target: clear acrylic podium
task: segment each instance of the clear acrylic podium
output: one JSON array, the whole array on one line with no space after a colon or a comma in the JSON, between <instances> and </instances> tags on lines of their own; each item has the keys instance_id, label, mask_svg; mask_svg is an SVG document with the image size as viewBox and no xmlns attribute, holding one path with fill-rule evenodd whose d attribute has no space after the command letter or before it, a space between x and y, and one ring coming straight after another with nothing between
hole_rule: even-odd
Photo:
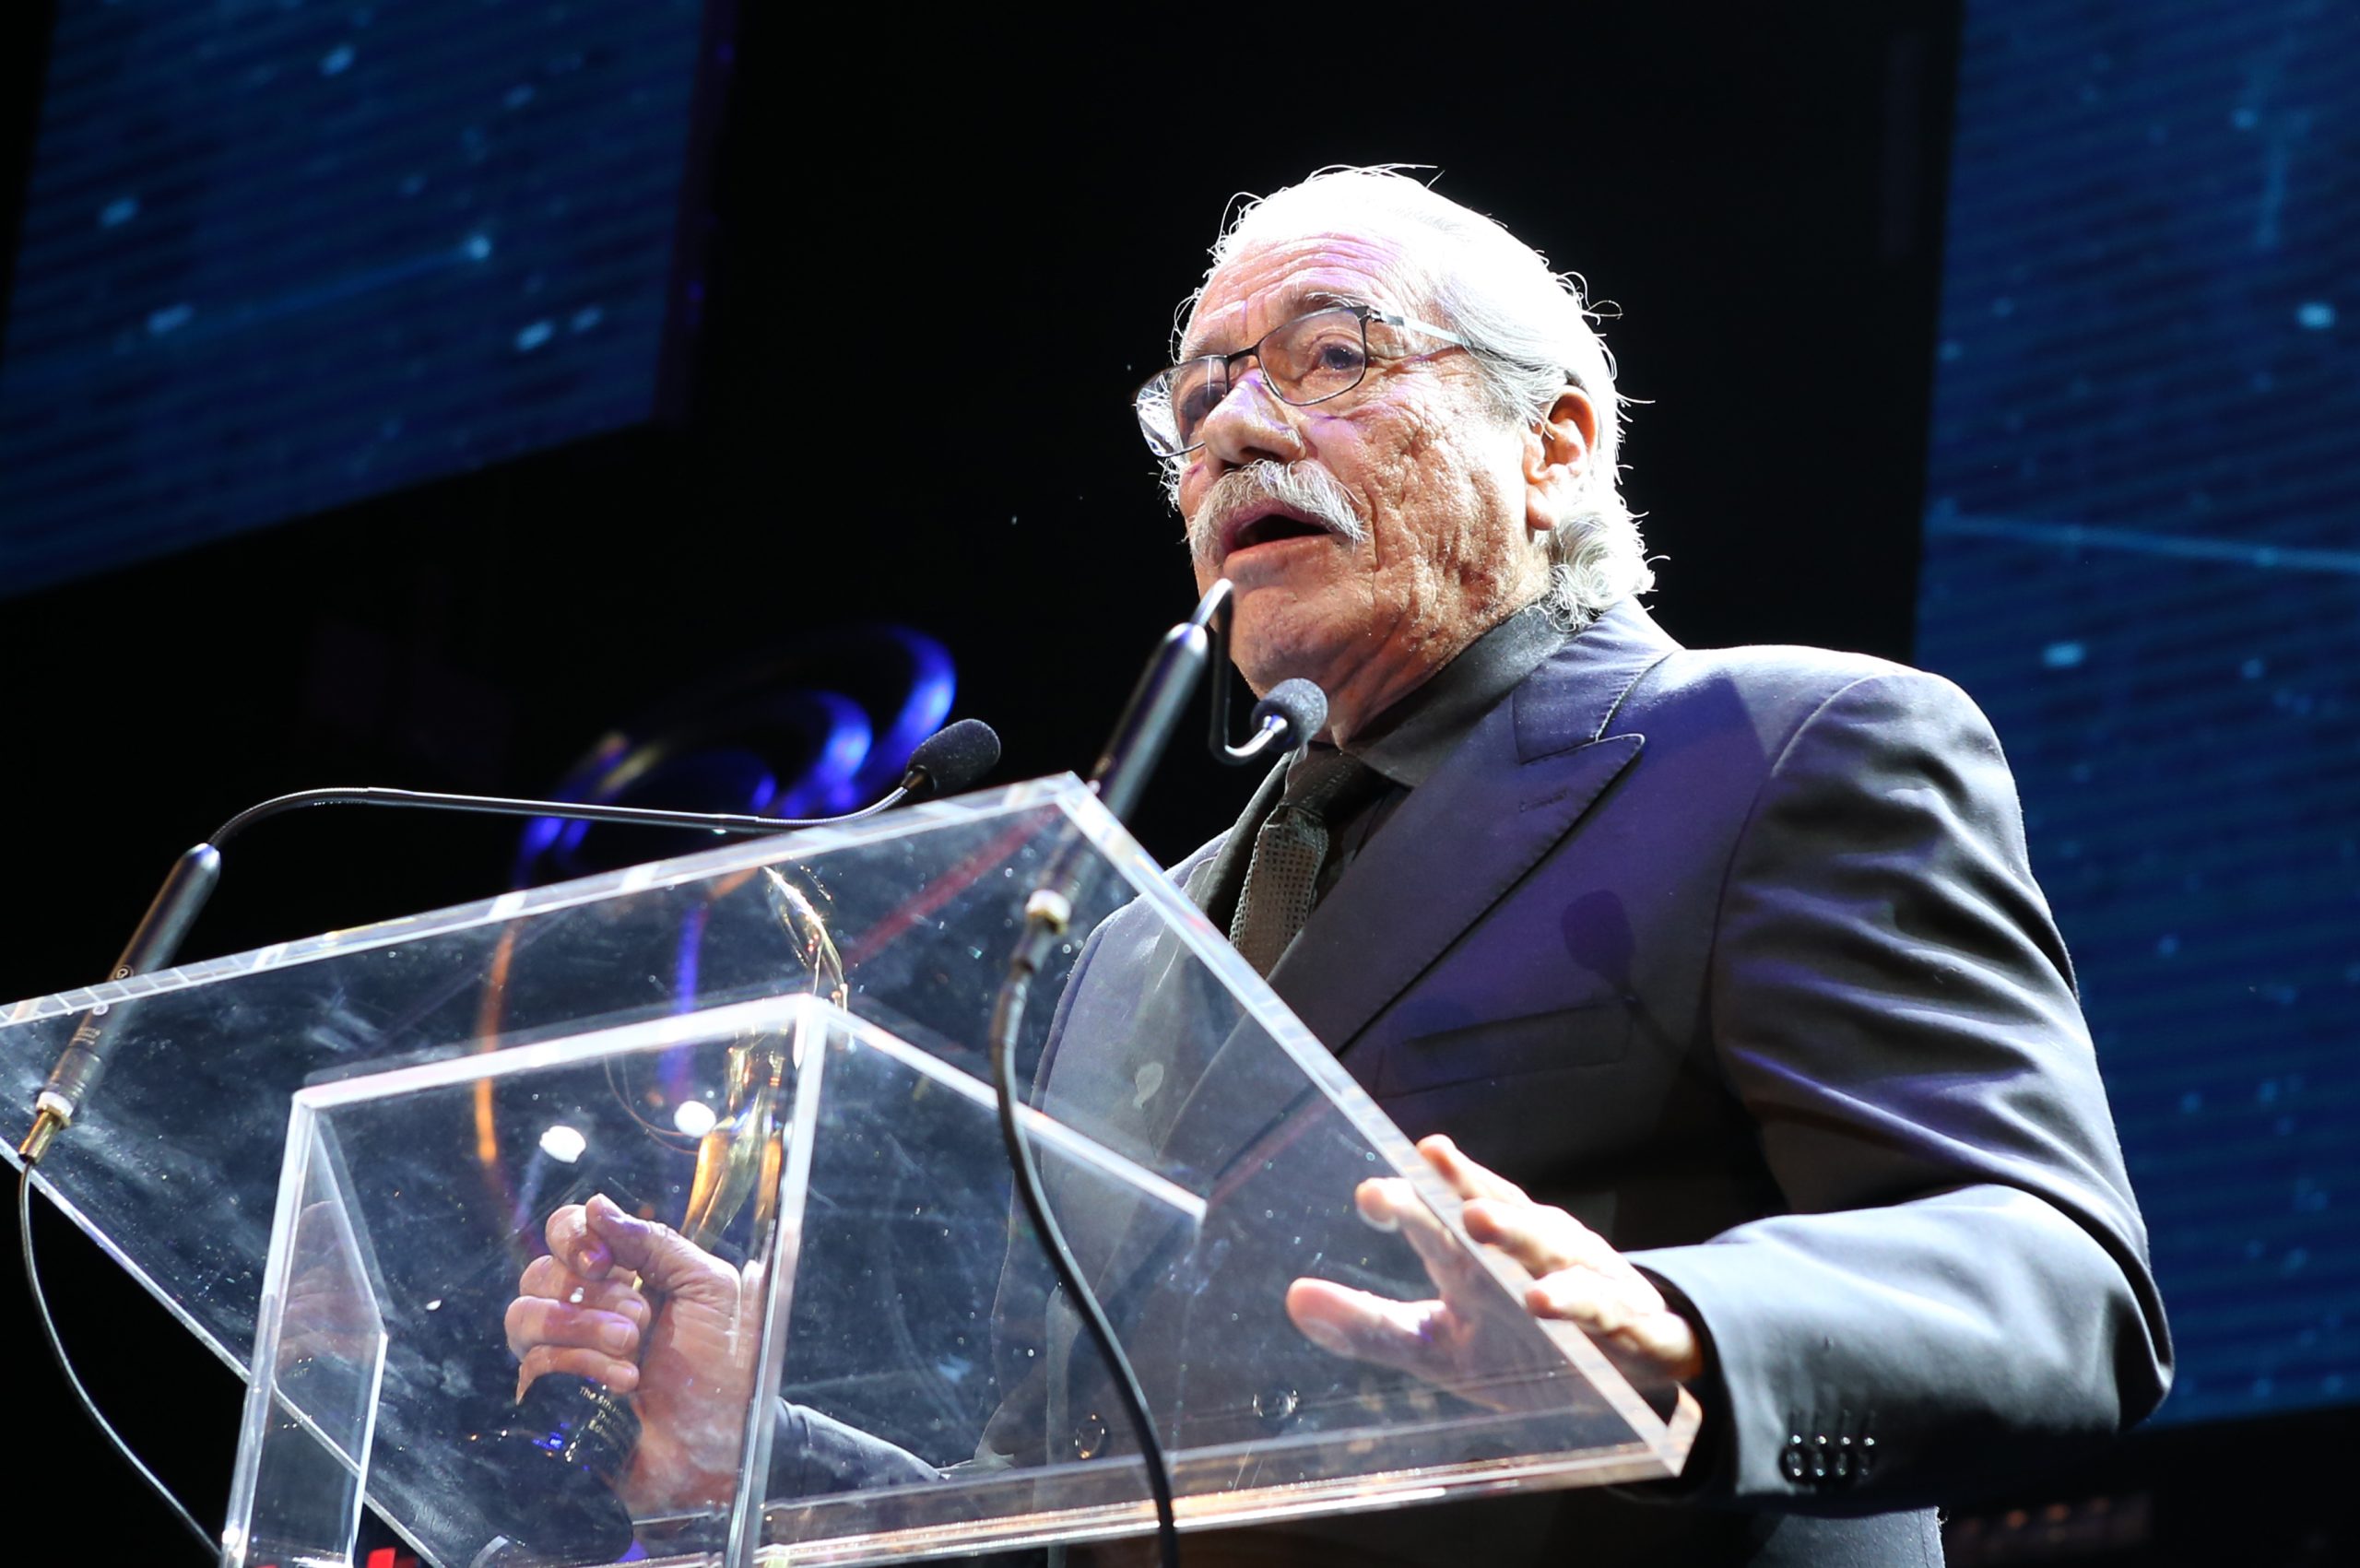
<instances>
[{"instance_id":1,"label":"clear acrylic podium","mask_svg":"<svg viewBox=\"0 0 2360 1568\"><path fill-rule=\"evenodd\" d=\"M1086 857L1072 939L1038 983L1018 1055L1050 1201L1138 1369L1169 1456L1184 1529L1360 1509L1509 1486L1603 1484L1675 1473L1694 1431L1694 1405L1672 1386L1629 1380L1581 1335L1524 1315L1514 1265L1473 1246L1408 1141L1076 781L1020 785L20 1004L0 1016L0 1070L24 1107L78 1018L100 1004L117 1011L109 1076L37 1173L49 1195L250 1383L224 1563L347 1562L362 1498L434 1564L548 1562L508 1539L530 1499L491 1447L516 1390L502 1320L553 1209L597 1193L667 1226L702 1212L707 1250L737 1290L728 1387L702 1405L697 1483L623 1486L640 1556L661 1562L867 1563L1133 1534L1153 1527L1144 1471L1096 1357L1012 1203L984 1059L987 1023L1027 893L1060 853ZM1372 1175L1407 1176L1444 1228L1455 1292L1489 1313L1484 1356L1445 1386L1326 1352L1292 1327L1281 1304L1291 1281L1318 1278L1410 1301L1436 1291L1410 1242L1362 1222L1352 1190Z\"/></svg>"}]
</instances>

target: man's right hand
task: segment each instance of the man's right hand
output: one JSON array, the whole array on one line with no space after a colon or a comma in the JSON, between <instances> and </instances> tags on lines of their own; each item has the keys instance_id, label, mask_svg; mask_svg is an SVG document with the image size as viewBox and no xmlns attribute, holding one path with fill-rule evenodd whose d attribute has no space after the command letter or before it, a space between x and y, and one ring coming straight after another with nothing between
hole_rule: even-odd
<instances>
[{"instance_id":1,"label":"man's right hand","mask_svg":"<svg viewBox=\"0 0 2360 1568\"><path fill-rule=\"evenodd\" d=\"M556 1210L544 1231L549 1253L527 1267L504 1319L509 1347L520 1362L518 1396L546 1373L579 1373L630 1397L643 1431L620 1491L635 1514L726 1503L735 1484L760 1326L761 1294L757 1284L663 1225L632 1217L603 1196Z\"/></svg>"}]
</instances>

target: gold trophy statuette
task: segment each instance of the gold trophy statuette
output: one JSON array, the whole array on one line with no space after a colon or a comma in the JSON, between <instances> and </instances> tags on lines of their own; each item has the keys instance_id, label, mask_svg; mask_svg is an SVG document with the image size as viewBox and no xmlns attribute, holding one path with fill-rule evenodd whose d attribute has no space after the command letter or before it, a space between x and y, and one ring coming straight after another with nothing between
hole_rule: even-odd
<instances>
[{"instance_id":1,"label":"gold trophy statuette","mask_svg":"<svg viewBox=\"0 0 2360 1568\"><path fill-rule=\"evenodd\" d=\"M490 1441L495 1464L505 1472L503 1531L522 1546L558 1561L610 1562L631 1546L636 1527L616 1491L638 1444L642 1425L626 1397L585 1377L553 1373L537 1379ZM795 1066L792 1043L773 1032L761 1032L732 1043L725 1063L725 1114L698 1140L695 1168L679 1233L696 1247L712 1252L751 1198L757 1235L775 1220L785 1145L785 1094ZM841 956L813 900L773 867L760 868L765 897L810 975L810 992L844 1007L849 996Z\"/></svg>"}]
</instances>

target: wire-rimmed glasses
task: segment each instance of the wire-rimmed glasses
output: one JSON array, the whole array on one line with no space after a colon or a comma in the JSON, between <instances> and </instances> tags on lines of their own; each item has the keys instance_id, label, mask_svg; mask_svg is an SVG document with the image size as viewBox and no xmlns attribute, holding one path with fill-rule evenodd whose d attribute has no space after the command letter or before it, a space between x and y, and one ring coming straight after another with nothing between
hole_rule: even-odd
<instances>
[{"instance_id":1,"label":"wire-rimmed glasses","mask_svg":"<svg viewBox=\"0 0 2360 1568\"><path fill-rule=\"evenodd\" d=\"M1278 324L1255 344L1234 352L1202 355L1168 368L1143 383L1133 398L1144 439L1160 457L1177 457L1201 445L1203 421L1232 388L1233 367L1249 357L1257 360L1272 393L1287 404L1307 407L1351 392L1364 378L1371 355L1366 330L1370 322L1426 334L1452 346L1466 348L1465 340L1446 329L1369 305L1350 303L1324 307Z\"/></svg>"}]
</instances>

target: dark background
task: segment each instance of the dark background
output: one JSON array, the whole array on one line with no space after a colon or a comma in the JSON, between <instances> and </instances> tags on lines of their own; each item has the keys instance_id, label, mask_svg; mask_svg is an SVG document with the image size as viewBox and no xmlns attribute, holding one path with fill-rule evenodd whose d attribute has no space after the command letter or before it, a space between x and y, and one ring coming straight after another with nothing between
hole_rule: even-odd
<instances>
[{"instance_id":1,"label":"dark background","mask_svg":"<svg viewBox=\"0 0 2360 1568\"><path fill-rule=\"evenodd\" d=\"M1959 17L1952 5L1593 6L1433 21L1373 14L1316 31L1266 16L1210 26L897 20L816 36L771 6L743 7L706 196L690 237L702 295L676 415L0 602L0 719L12 741L0 794L14 886L0 995L34 996L97 979L173 855L246 803L330 782L539 794L606 732L750 659L817 654L829 630L889 619L937 637L958 661L958 713L987 717L1008 744L1001 780L1086 767L1148 649L1192 597L1185 554L1126 405L1129 387L1164 357L1173 306L1196 282L1226 200L1337 161L1435 164L1444 194L1497 217L1622 310L1605 329L1635 408L1623 459L1658 567L1658 617L1688 643L1807 643L1910 656ZM2325 1476L2355 1446L2348 1411L2158 1432L2015 1499L1964 1501L1955 1561L2018 1560L2118 1540L2106 1562L2339 1561L2354 1536L2320 1502ZM315 813L272 824L242 843L188 957L490 894L507 885L513 830L387 814ZM48 1214L40 1231L66 1336L103 1402L210 1525L219 1519L236 1429L236 1381ZM107 1502L99 1519L23 1525L22 1544L117 1539L120 1560L176 1561L165 1516L104 1455L35 1362L16 1385L29 1434L0 1485L19 1521L85 1483ZM1249 784L1179 748L1137 823L1150 852L1169 860L1228 823ZM46 14L28 6L1 20L3 179L27 169Z\"/></svg>"}]
</instances>

